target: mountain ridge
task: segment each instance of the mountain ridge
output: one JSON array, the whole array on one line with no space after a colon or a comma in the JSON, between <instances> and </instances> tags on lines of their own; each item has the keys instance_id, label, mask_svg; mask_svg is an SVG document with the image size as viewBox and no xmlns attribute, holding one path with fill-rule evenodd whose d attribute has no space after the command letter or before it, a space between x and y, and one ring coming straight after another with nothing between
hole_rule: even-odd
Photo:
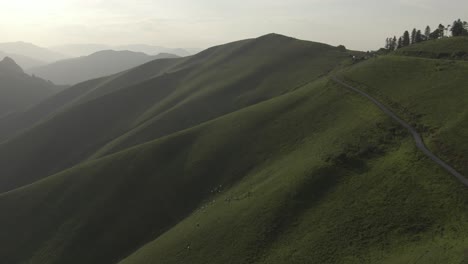
<instances>
[{"instance_id":1,"label":"mountain ridge","mask_svg":"<svg viewBox=\"0 0 468 264\"><path fill-rule=\"evenodd\" d=\"M144 53L139 52L125 51L103 50L86 56L58 61L51 64L29 69L27 71L59 84L75 84L89 80L111 75L124 71L156 59L175 58L178 56L170 54L161 54L154 56L150 56Z\"/></svg>"},{"instance_id":2,"label":"mountain ridge","mask_svg":"<svg viewBox=\"0 0 468 264\"><path fill-rule=\"evenodd\" d=\"M24 114L29 115L40 112L45 116L28 128L0 144L0 212L0 226L9 232L0 232L0 258L7 263L89 264L208 263L250 263L254 264L307 263L462 263L468 243L468 198L466 188L421 153L416 147L411 135L368 100L328 79L332 72L382 102L418 131L429 148L462 170L466 170L466 117L468 65L465 61L441 60L404 56L394 53L356 62L352 58L365 54L323 44L299 40L279 35L270 34L258 38L239 41L211 48L191 57L152 61L124 72L78 84L50 98Z\"/></svg>"},{"instance_id":3,"label":"mountain ridge","mask_svg":"<svg viewBox=\"0 0 468 264\"><path fill-rule=\"evenodd\" d=\"M35 45L31 43L19 41L17 42L10 42L0 43L0 51L7 52L5 53L19 54L41 61L47 62L51 62L66 58L66 56L44 48Z\"/></svg>"},{"instance_id":4,"label":"mountain ridge","mask_svg":"<svg viewBox=\"0 0 468 264\"><path fill-rule=\"evenodd\" d=\"M3 60L0 61L0 71L4 71L8 73L6 74L23 74L24 72L23 70L12 58L8 57L4 57Z\"/></svg>"},{"instance_id":5,"label":"mountain ridge","mask_svg":"<svg viewBox=\"0 0 468 264\"><path fill-rule=\"evenodd\" d=\"M61 87L56 86L52 83L36 77L27 75L19 65L10 57L5 57L0 62L0 117L5 118L18 112L21 112L52 95L59 91Z\"/></svg>"},{"instance_id":6,"label":"mountain ridge","mask_svg":"<svg viewBox=\"0 0 468 264\"><path fill-rule=\"evenodd\" d=\"M188 49L188 50L181 48L170 48L159 46L143 44L114 45L94 44L76 44L74 45L65 45L50 47L51 50L56 50L62 53L77 57L82 56L87 56L100 50L108 50L108 49L120 51L121 50L129 50L135 52L141 52L145 53L149 55L156 55L161 53L165 53L174 54L181 57L193 55L199 52L199 49Z\"/></svg>"},{"instance_id":7,"label":"mountain ridge","mask_svg":"<svg viewBox=\"0 0 468 264\"><path fill-rule=\"evenodd\" d=\"M0 150L0 156L10 155L10 162L1 166L1 175L9 175L7 179L0 180L5 188L6 181L13 185L12 177L19 181L26 179L35 171L35 177L43 177L82 159L109 154L130 146L140 144L187 128L210 120L247 106L255 104L287 92L280 79L290 74L287 81L295 85L285 86L292 89L321 76L341 61L349 58L349 54L331 46L312 42L305 42L277 35L274 43L265 38L246 40L212 48L193 57L163 60L158 60L148 63L152 72L156 71L162 73L145 81L131 85L73 105L66 111L53 115L43 122L6 142ZM57 156L52 163L48 161L34 162L35 151L44 151ZM298 59L287 66L297 71L271 75L282 68L284 60L290 64L291 59L290 55ZM84 143L76 147L73 155L67 155L69 147L67 142L80 142ZM22 143L31 141L42 142L48 150L41 149L40 145L30 148ZM52 128L56 133L69 136L54 139L44 132ZM22 149L28 157L19 152L1 152L9 148ZM30 159L31 165L28 169L19 165L27 161L22 158ZM95 94L106 87L99 84L98 90L91 90ZM77 125L88 132L76 133ZM73 121L77 115L83 120L79 124ZM137 68L142 73L147 71L144 65ZM59 144L49 144L50 141L64 140ZM251 63L250 69L242 66L246 63ZM117 120L109 115L121 115ZM15 156L19 158L18 162L13 162ZM265 45L271 45L270 49L265 49ZM243 95L242 97L232 96L235 94ZM131 71L121 76L134 73ZM100 111L104 106L107 111ZM36 165L44 169L35 168ZM192 118L186 118L192 114Z\"/></svg>"}]
</instances>

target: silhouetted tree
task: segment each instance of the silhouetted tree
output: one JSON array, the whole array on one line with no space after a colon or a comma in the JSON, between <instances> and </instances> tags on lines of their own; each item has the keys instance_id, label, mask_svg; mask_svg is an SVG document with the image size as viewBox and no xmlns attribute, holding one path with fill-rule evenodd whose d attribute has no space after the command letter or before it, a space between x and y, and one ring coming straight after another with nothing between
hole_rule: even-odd
<instances>
[{"instance_id":1,"label":"silhouetted tree","mask_svg":"<svg viewBox=\"0 0 468 264\"><path fill-rule=\"evenodd\" d=\"M403 42L402 40L403 47L409 46L411 42L410 37L410 35L408 31L405 31L403 35Z\"/></svg>"},{"instance_id":2,"label":"silhouetted tree","mask_svg":"<svg viewBox=\"0 0 468 264\"><path fill-rule=\"evenodd\" d=\"M416 42L416 38L417 30L415 28L412 30L411 37L411 44L417 43Z\"/></svg>"},{"instance_id":3,"label":"silhouetted tree","mask_svg":"<svg viewBox=\"0 0 468 264\"><path fill-rule=\"evenodd\" d=\"M399 37L397 47L397 49L399 49L403 47L403 42L402 37Z\"/></svg>"},{"instance_id":4,"label":"silhouetted tree","mask_svg":"<svg viewBox=\"0 0 468 264\"><path fill-rule=\"evenodd\" d=\"M427 40L436 39L442 38L450 36L450 31L452 36L468 36L468 22L458 19L451 25L444 26L443 24L439 24L435 30L431 32L431 28L428 24L423 32L414 28L411 32L407 31L404 32L403 36L398 39L395 37L391 37L386 39L385 49L389 50L393 50L397 49Z\"/></svg>"},{"instance_id":5,"label":"silhouetted tree","mask_svg":"<svg viewBox=\"0 0 468 264\"><path fill-rule=\"evenodd\" d=\"M425 30L425 34L426 40L429 40L430 38L431 33L431 29L429 25L428 25Z\"/></svg>"},{"instance_id":6,"label":"silhouetted tree","mask_svg":"<svg viewBox=\"0 0 468 264\"><path fill-rule=\"evenodd\" d=\"M393 51L394 50L397 48L397 39L395 35L392 39L392 37L386 39L386 42L385 49Z\"/></svg>"},{"instance_id":7,"label":"silhouetted tree","mask_svg":"<svg viewBox=\"0 0 468 264\"><path fill-rule=\"evenodd\" d=\"M418 43L423 41L424 39L423 40L424 36L422 34L421 30L417 30L415 38L415 43Z\"/></svg>"},{"instance_id":8,"label":"silhouetted tree","mask_svg":"<svg viewBox=\"0 0 468 264\"><path fill-rule=\"evenodd\" d=\"M440 23L438 27L439 33L439 38L443 38L445 36L444 33L446 28L441 24Z\"/></svg>"},{"instance_id":9,"label":"silhouetted tree","mask_svg":"<svg viewBox=\"0 0 468 264\"><path fill-rule=\"evenodd\" d=\"M386 38L385 47L385 49L389 50L390 48L390 38Z\"/></svg>"},{"instance_id":10,"label":"silhouetted tree","mask_svg":"<svg viewBox=\"0 0 468 264\"><path fill-rule=\"evenodd\" d=\"M396 50L397 48L397 39L395 35L392 40L392 50Z\"/></svg>"},{"instance_id":11,"label":"silhouetted tree","mask_svg":"<svg viewBox=\"0 0 468 264\"><path fill-rule=\"evenodd\" d=\"M454 20L452 27L451 26L451 31L453 36L459 36L468 35L468 31L465 27L466 23L467 24L466 20L465 22L463 22L459 19L455 21Z\"/></svg>"},{"instance_id":12,"label":"silhouetted tree","mask_svg":"<svg viewBox=\"0 0 468 264\"><path fill-rule=\"evenodd\" d=\"M430 35L430 39L437 39L441 37L441 33L438 27L437 29L433 31Z\"/></svg>"}]
</instances>

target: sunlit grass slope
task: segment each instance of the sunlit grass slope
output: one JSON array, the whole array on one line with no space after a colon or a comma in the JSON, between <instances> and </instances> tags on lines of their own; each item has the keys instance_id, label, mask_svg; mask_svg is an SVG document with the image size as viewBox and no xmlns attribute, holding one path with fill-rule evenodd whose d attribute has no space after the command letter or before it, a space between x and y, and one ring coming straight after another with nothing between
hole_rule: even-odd
<instances>
[{"instance_id":1,"label":"sunlit grass slope","mask_svg":"<svg viewBox=\"0 0 468 264\"><path fill-rule=\"evenodd\" d=\"M342 74L347 80L378 98L389 106L402 117L418 128L430 149L457 168L461 172L468 176L468 62L461 61L439 60L409 57L391 56L386 56L370 60L351 68Z\"/></svg>"},{"instance_id":2,"label":"sunlit grass slope","mask_svg":"<svg viewBox=\"0 0 468 264\"><path fill-rule=\"evenodd\" d=\"M349 52L328 45L303 41L278 35L272 34L260 38L236 42L212 48L189 58L177 59L176 63L172 63L168 60L156 61L109 79L93 81L70 88L70 93L78 91L75 95L65 96L70 103L60 106L60 111L52 114L43 122L0 145L0 191L11 190L65 169L87 159L99 157L180 131L268 99L291 91L326 74L336 66L349 59Z\"/></svg>"},{"instance_id":3,"label":"sunlit grass slope","mask_svg":"<svg viewBox=\"0 0 468 264\"><path fill-rule=\"evenodd\" d=\"M116 263L121 261L126 264L153 263L410 263L419 260L423 263L460 263L468 244L468 214L466 189L417 151L409 136L366 100L324 79L289 93L198 126L70 169L31 185L0 196L0 211L9 212L0 216L0 226L9 232L0 232L0 258L7 263Z\"/></svg>"}]
</instances>

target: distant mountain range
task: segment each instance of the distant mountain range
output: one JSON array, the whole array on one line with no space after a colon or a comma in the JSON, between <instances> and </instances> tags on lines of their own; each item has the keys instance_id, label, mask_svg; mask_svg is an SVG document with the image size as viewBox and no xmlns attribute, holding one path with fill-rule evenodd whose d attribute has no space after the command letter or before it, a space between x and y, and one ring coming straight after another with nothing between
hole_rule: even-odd
<instances>
[{"instance_id":1,"label":"distant mountain range","mask_svg":"<svg viewBox=\"0 0 468 264\"><path fill-rule=\"evenodd\" d=\"M27 75L19 65L12 59L6 56L0 63L0 117L3 117L14 112L23 110L39 102L49 96L59 91L61 89L52 83L36 77Z\"/></svg>"},{"instance_id":2,"label":"distant mountain range","mask_svg":"<svg viewBox=\"0 0 468 264\"><path fill-rule=\"evenodd\" d=\"M21 68L26 69L34 67L36 67L47 64L47 62L36 59L26 56L18 54L10 53L5 53L7 52L0 51L0 58L8 57L14 60Z\"/></svg>"},{"instance_id":3,"label":"distant mountain range","mask_svg":"<svg viewBox=\"0 0 468 264\"><path fill-rule=\"evenodd\" d=\"M27 69L41 66L61 60L85 56L101 51L109 50L141 52L150 55L157 55L163 53L173 54L182 57L193 55L201 51L201 49L191 48L170 48L159 46L140 44L115 46L99 44L75 44L56 46L48 48L41 47L30 43L18 41L20 42L12 42L0 43L0 58L7 57L11 58L20 66L24 69Z\"/></svg>"},{"instance_id":4,"label":"distant mountain range","mask_svg":"<svg viewBox=\"0 0 468 264\"><path fill-rule=\"evenodd\" d=\"M68 56L62 54L49 49L37 46L31 43L21 42L9 42L7 43L0 43L0 51L10 54L17 54L23 56L25 56L38 61L42 61L48 63L67 58Z\"/></svg>"},{"instance_id":5,"label":"distant mountain range","mask_svg":"<svg viewBox=\"0 0 468 264\"><path fill-rule=\"evenodd\" d=\"M58 61L54 63L29 69L26 71L58 84L75 84L80 82L113 74L129 69L156 59L177 58L177 55L163 53L155 56L151 56L141 52L123 51L106 50L94 53L90 55L77 58Z\"/></svg>"},{"instance_id":6,"label":"distant mountain range","mask_svg":"<svg viewBox=\"0 0 468 264\"><path fill-rule=\"evenodd\" d=\"M104 50L110 50L123 51L125 50L137 52L142 52L151 55L156 55L161 53L165 53L174 54L183 57L192 55L197 53L201 51L201 49L170 48L159 46L142 44L122 45L118 46L114 46L99 44L71 44L67 45L62 45L58 46L50 47L50 49L61 53L66 54L71 57L76 57L89 55L96 52Z\"/></svg>"}]
</instances>

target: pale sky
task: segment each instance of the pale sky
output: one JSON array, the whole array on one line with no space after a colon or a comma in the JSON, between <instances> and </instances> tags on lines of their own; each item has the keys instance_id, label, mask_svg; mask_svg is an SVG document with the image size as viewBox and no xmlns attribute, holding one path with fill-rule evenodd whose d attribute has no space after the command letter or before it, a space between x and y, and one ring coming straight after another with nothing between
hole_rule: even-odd
<instances>
[{"instance_id":1,"label":"pale sky","mask_svg":"<svg viewBox=\"0 0 468 264\"><path fill-rule=\"evenodd\" d=\"M434 28L440 23L447 24L458 18L468 21L468 0L462 0L360 0L196 0L0 0L0 42L21 41L31 42L43 46L77 43L94 43L116 45L141 43L171 47L196 48L203 48L236 40L255 37L274 32L298 38L337 45L342 43L349 48L363 50L376 49L382 46L386 36L401 34L403 30L415 27L422 29L428 24Z\"/></svg>"}]
</instances>

